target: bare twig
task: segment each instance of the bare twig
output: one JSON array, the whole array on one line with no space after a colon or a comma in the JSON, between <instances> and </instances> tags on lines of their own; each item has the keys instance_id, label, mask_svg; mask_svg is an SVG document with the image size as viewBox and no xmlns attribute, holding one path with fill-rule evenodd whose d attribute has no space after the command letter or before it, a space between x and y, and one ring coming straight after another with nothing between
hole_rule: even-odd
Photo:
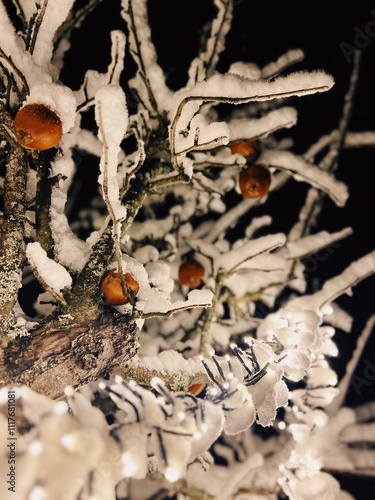
<instances>
[{"instance_id":1,"label":"bare twig","mask_svg":"<svg viewBox=\"0 0 375 500\"><path fill-rule=\"evenodd\" d=\"M29 53L33 54L35 48L36 42L40 27L43 21L44 17L48 4L48 0L44 0L42 6L40 7L38 6L39 13L35 19L33 26L31 28L31 33L30 42L28 47Z\"/></svg>"}]
</instances>

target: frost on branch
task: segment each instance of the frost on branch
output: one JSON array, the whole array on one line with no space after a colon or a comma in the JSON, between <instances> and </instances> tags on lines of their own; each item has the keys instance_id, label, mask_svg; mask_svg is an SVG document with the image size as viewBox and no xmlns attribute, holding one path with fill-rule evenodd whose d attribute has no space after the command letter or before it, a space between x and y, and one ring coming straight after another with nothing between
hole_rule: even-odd
<instances>
[{"instance_id":1,"label":"frost on branch","mask_svg":"<svg viewBox=\"0 0 375 500\"><path fill-rule=\"evenodd\" d=\"M293 500L323 498L335 500L345 495L331 472L344 471L374 477L373 402L354 410L344 407L348 383L375 323L370 320L340 381L331 359L340 353L339 330L350 333L354 319L334 301L375 271L373 252L359 258L307 296L311 281L305 259L353 234L352 227L338 227L329 231L316 225L325 198L342 208L350 190L335 175L341 149L374 145L374 131L349 131L349 112L358 71L357 57L337 129L317 138L304 154L293 151L293 127L298 127L298 97L310 96L319 105L319 94L332 88L333 78L323 70L289 70L305 56L298 48L279 55L263 68L253 61L233 61L224 73L217 72L234 13L232 0L214 0L216 15L202 36L202 48L191 63L184 86L175 92L169 88L155 48L146 0L118 0L127 35L119 29L108 32L108 64L103 73L84 65L84 75L74 91L64 80L65 55L75 47L70 35L81 29L99 2L92 0L79 9L71 0L51 0L35 3L15 1L18 31L13 27L4 3L0 1L0 193L1 199L0 320L2 339L0 357L0 422L6 433L8 393L14 394L16 411L18 498L66 498L130 499L178 497L222 499L285 496ZM57 146L44 151L24 149L13 133L13 117L26 104L44 104L61 117L63 136ZM290 213L291 228L279 230L273 219L271 206L277 192L296 180L308 185L305 200ZM253 198L242 194L241 173L254 164L267 173L270 184ZM0 448L0 470L7 469L7 449ZM255 188L260 181L254 173L251 182ZM123 69L133 71L127 82Z\"/></svg>"},{"instance_id":2,"label":"frost on branch","mask_svg":"<svg viewBox=\"0 0 375 500\"><path fill-rule=\"evenodd\" d=\"M103 198L106 204L111 217L115 232L117 231L117 225L126 218L126 209L121 204L119 197L119 188L117 180L117 173L118 157L120 150L120 143L127 129L128 121L126 106L125 96L121 88L113 85L102 87L96 94L96 119L99 129L99 138L103 145L103 150L100 165L101 173L98 180L103 192Z\"/></svg>"}]
</instances>

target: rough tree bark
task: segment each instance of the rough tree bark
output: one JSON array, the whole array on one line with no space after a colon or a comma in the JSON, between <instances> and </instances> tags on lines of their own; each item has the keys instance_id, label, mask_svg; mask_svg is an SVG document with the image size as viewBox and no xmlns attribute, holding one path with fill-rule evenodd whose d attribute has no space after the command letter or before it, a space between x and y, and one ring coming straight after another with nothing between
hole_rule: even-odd
<instances>
[{"instance_id":1,"label":"rough tree bark","mask_svg":"<svg viewBox=\"0 0 375 500\"><path fill-rule=\"evenodd\" d=\"M79 387L112 372L115 367L129 360L136 354L138 347L136 323L131 318L118 313L112 308L102 304L99 289L100 280L114 253L111 223L107 226L83 269L75 279L71 290L64 290L55 313L44 320L27 335L19 333L15 317L22 270L26 264L25 243L28 239L25 224L28 203L26 199L27 171L31 168L38 170L36 229L37 240L53 259L54 247L50 226L50 196L55 181L49 178L49 165L57 151L37 153L24 151L8 132L12 129L12 116L2 105L0 112L0 136L6 139L10 146L7 158L4 191L4 205L0 225L0 385L24 384L53 399L62 397L66 386Z\"/></svg>"},{"instance_id":2,"label":"rough tree bark","mask_svg":"<svg viewBox=\"0 0 375 500\"><path fill-rule=\"evenodd\" d=\"M79 324L58 325L59 319L35 330L28 336L13 339L3 338L0 357L0 382L5 385L24 384L37 391L53 399L62 397L66 386L78 387L104 376L113 371L119 365L132 358L136 353L138 347L136 323L125 316L109 309L103 309L97 317Z\"/></svg>"}]
</instances>

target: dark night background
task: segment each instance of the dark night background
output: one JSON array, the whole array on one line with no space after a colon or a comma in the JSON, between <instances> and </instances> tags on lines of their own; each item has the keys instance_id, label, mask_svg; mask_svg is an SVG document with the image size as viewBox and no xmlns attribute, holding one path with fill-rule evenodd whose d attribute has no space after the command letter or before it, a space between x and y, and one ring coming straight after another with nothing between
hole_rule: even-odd
<instances>
[{"instance_id":1,"label":"dark night background","mask_svg":"<svg viewBox=\"0 0 375 500\"><path fill-rule=\"evenodd\" d=\"M342 42L361 49L362 63L349 129L353 131L375 130L375 5L367 0L343 2L338 0L303 2L235 0L233 24L218 69L224 73L231 63L239 60L257 63L260 67L275 60L290 48L301 48L305 53L305 60L286 71L323 69L334 76L336 83L329 92L290 100L290 104L300 110L297 125L288 131L295 141L294 152L302 153L322 135L337 127L340 117L352 67L343 53ZM345 207L340 208L327 198L316 229L336 231L348 226L353 228L354 234L340 243L328 259L320 262L312 282L314 286L339 273L351 262L375 249L375 226L374 222L375 148L369 148L346 150L341 154L337 177L349 186L350 198ZM169 85L176 90L185 84L189 63L199 50L199 32L212 18L215 11L211 0L149 0L150 20L159 61L165 72ZM61 76L63 82L77 89L83 81L85 71L90 68L104 71L109 61L109 29L126 29L120 14L120 2L107 0L98 5L96 13L92 13L72 37L72 50L66 55L66 65ZM375 275L353 288L353 297L343 296L337 302L354 316L353 332L349 334L338 332L336 338L342 350L336 363L341 372L355 346L356 338L364 327L368 317L375 312ZM307 186L302 183L292 182L281 190L273 201L274 230L288 230L291 222L296 220ZM338 478L343 486L357 498L371 498L357 493L375 485L373 481L363 479L358 481L343 476ZM374 384L368 384L358 394L351 388L346 402L350 407L375 399ZM368 359L375 364L374 357L375 340L373 335L355 372L360 376L364 373L364 360ZM125 66L124 78L135 70L129 59ZM368 31L367 40L358 40L358 30ZM78 0L77 5L86 3Z\"/></svg>"}]
</instances>

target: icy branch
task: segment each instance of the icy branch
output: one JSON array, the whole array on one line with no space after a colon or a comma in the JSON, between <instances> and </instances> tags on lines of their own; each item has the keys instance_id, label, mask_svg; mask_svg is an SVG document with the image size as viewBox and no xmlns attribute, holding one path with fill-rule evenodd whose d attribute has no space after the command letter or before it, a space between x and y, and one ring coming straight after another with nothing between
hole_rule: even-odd
<instances>
[{"instance_id":1,"label":"icy branch","mask_svg":"<svg viewBox=\"0 0 375 500\"><path fill-rule=\"evenodd\" d=\"M374 329L375 323L375 315L372 315L368 320L365 327L357 341L356 347L349 362L347 363L345 373L339 383L338 388L340 392L327 409L329 414L334 415L343 404L353 375L368 340Z\"/></svg>"},{"instance_id":2,"label":"icy branch","mask_svg":"<svg viewBox=\"0 0 375 500\"><path fill-rule=\"evenodd\" d=\"M214 2L217 9L217 14L212 23L210 33L206 41L205 51L202 51L198 57L192 61L189 71L189 81L186 88L188 88L200 81L204 80L210 77L214 74L220 53L225 49L225 38L231 26L233 7L233 0L215 0Z\"/></svg>"},{"instance_id":3,"label":"icy branch","mask_svg":"<svg viewBox=\"0 0 375 500\"><path fill-rule=\"evenodd\" d=\"M206 123L202 115L197 114L200 107L204 102L217 102L235 104L242 104L254 101L265 101L285 97L306 95L329 90L333 84L333 78L322 72L296 73L284 77L280 77L271 82L265 81L253 81L234 74L216 75L206 81L197 83L194 87L176 94L175 102L169 114L171 122L170 131L170 141L173 166L179 171L185 171L186 175L191 175L189 169L181 163L187 151L202 147L211 148L220 144L224 144L228 141L225 124L215 123L210 124ZM199 122L197 124L193 123L194 120Z\"/></svg>"},{"instance_id":4,"label":"icy branch","mask_svg":"<svg viewBox=\"0 0 375 500\"><path fill-rule=\"evenodd\" d=\"M259 139L277 131L282 128L289 128L295 125L297 121L297 113L295 109L290 107L285 107L272 111L258 119L247 120L245 119L234 119L229 122L230 140L232 141L242 139Z\"/></svg>"},{"instance_id":5,"label":"icy branch","mask_svg":"<svg viewBox=\"0 0 375 500\"><path fill-rule=\"evenodd\" d=\"M74 3L74 0L64 0L52 1L44 0L41 9L33 26L33 31L31 37L31 52L36 63L46 71L50 71L50 64L54 47L54 36L57 30L67 17Z\"/></svg>"},{"instance_id":6,"label":"icy branch","mask_svg":"<svg viewBox=\"0 0 375 500\"><path fill-rule=\"evenodd\" d=\"M296 310L296 308L305 309L310 309L318 311L321 311L324 306L329 304L341 295L350 292L351 288L366 278L372 275L375 271L375 252L371 252L349 265L345 271L339 275L325 282L321 290L312 295L297 298L291 301L287 307L291 310Z\"/></svg>"},{"instance_id":7,"label":"icy branch","mask_svg":"<svg viewBox=\"0 0 375 500\"><path fill-rule=\"evenodd\" d=\"M84 82L80 89L76 93L76 97L79 110L83 110L90 105L94 103L95 93L101 88L106 85L119 85L120 76L124 66L125 44L126 41L125 36L121 31L111 31L111 61L105 74L92 70L88 70L86 73Z\"/></svg>"},{"instance_id":8,"label":"icy branch","mask_svg":"<svg viewBox=\"0 0 375 500\"><path fill-rule=\"evenodd\" d=\"M267 79L279 74L287 68L293 64L296 64L304 59L304 55L303 51L299 49L290 50L285 53L279 57L276 61L268 64L262 68L261 73L262 78Z\"/></svg>"},{"instance_id":9,"label":"icy branch","mask_svg":"<svg viewBox=\"0 0 375 500\"><path fill-rule=\"evenodd\" d=\"M169 109L170 100L172 96L170 91L166 85L162 69L157 63L157 57L155 49L151 39L151 33L147 13L147 5L145 0L136 1L132 0L122 0L122 14L128 26L129 32L129 38L131 53L138 67L138 72L136 77L129 82L130 86L136 89L142 102L149 111L156 112L160 112Z\"/></svg>"},{"instance_id":10,"label":"icy branch","mask_svg":"<svg viewBox=\"0 0 375 500\"><path fill-rule=\"evenodd\" d=\"M286 170L292 173L297 181L303 180L307 182L329 195L332 200L339 206L343 206L348 198L348 191L346 186L341 182L335 179L333 175L326 171L308 162L303 158L286 151L275 151L269 150L263 152L258 162L275 168Z\"/></svg>"},{"instance_id":11,"label":"icy branch","mask_svg":"<svg viewBox=\"0 0 375 500\"><path fill-rule=\"evenodd\" d=\"M121 203L119 197L119 188L117 177L118 156L120 151L120 144L125 134L128 124L128 118L125 98L125 94L120 87L113 85L109 85L101 88L95 95L96 109L96 119L99 129L99 138L103 145L103 151L100 166L101 173L98 180L103 190L103 197L115 226L119 222L125 219L126 215L126 209Z\"/></svg>"},{"instance_id":12,"label":"icy branch","mask_svg":"<svg viewBox=\"0 0 375 500\"><path fill-rule=\"evenodd\" d=\"M47 290L61 303L65 305L66 304L61 294L64 289L69 289L72 284L72 278L63 266L53 260L48 258L46 253L38 242L29 243L26 248L26 255L37 278L45 288Z\"/></svg>"}]
</instances>

